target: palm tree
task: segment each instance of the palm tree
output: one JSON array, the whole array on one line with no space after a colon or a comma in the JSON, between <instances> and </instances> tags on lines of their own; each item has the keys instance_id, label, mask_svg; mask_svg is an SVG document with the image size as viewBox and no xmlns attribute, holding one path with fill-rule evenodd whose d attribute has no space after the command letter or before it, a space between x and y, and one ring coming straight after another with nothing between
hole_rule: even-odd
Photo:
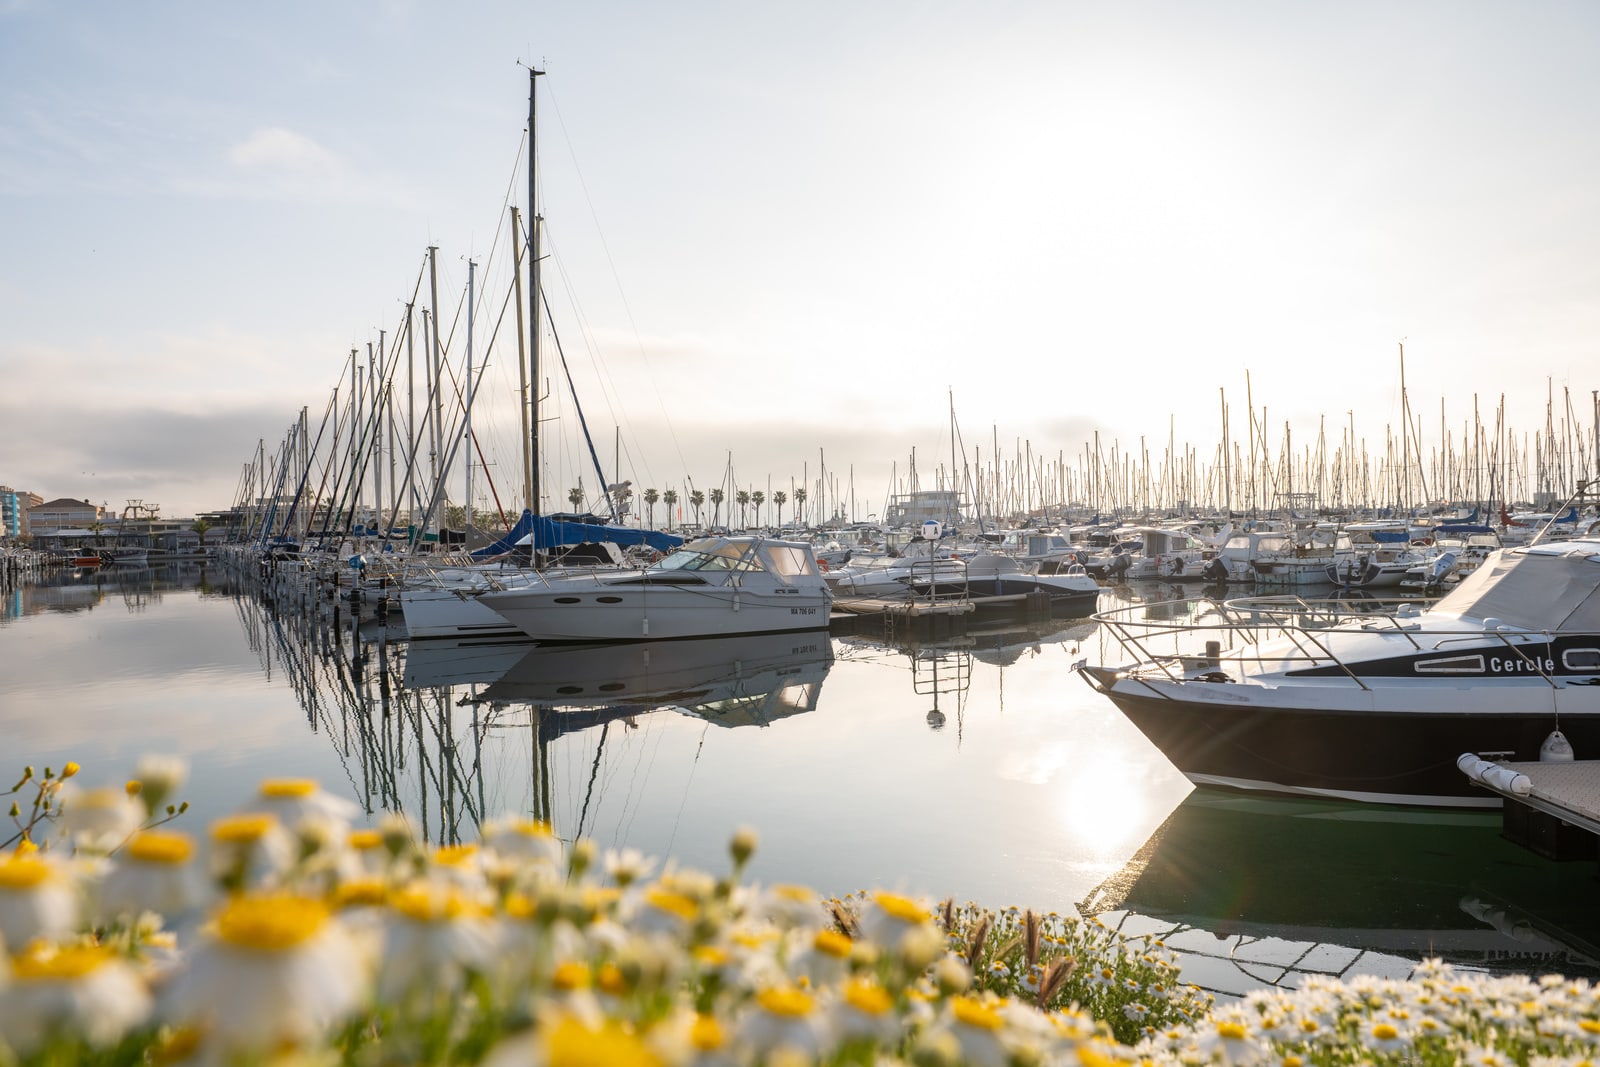
<instances>
[{"instance_id":1,"label":"palm tree","mask_svg":"<svg viewBox=\"0 0 1600 1067\"><path fill-rule=\"evenodd\" d=\"M797 516L801 515L807 498L807 490L803 487L799 487L794 490L794 497L796 505ZM803 521L803 516L799 521Z\"/></svg>"},{"instance_id":2,"label":"palm tree","mask_svg":"<svg viewBox=\"0 0 1600 1067\"><path fill-rule=\"evenodd\" d=\"M668 512L668 526L670 530L673 526L673 511L678 499L678 495L675 489L668 488L661 496L667 506Z\"/></svg>"},{"instance_id":3,"label":"palm tree","mask_svg":"<svg viewBox=\"0 0 1600 1067\"><path fill-rule=\"evenodd\" d=\"M567 498L575 512L579 508L583 501L584 497L584 492L581 486L568 489Z\"/></svg>"},{"instance_id":4,"label":"palm tree","mask_svg":"<svg viewBox=\"0 0 1600 1067\"><path fill-rule=\"evenodd\" d=\"M781 529L783 525L783 509L787 499L787 494L782 490L778 490L773 493L772 500L778 511L778 525Z\"/></svg>"},{"instance_id":5,"label":"palm tree","mask_svg":"<svg viewBox=\"0 0 1600 1067\"><path fill-rule=\"evenodd\" d=\"M710 490L709 498L713 506L713 526L720 525L720 507L725 497L724 491L720 487Z\"/></svg>"},{"instance_id":6,"label":"palm tree","mask_svg":"<svg viewBox=\"0 0 1600 1067\"><path fill-rule=\"evenodd\" d=\"M653 521L653 508L656 503L660 499L660 495L655 488L647 488L641 496L647 508L647 520L646 525L651 528L654 528Z\"/></svg>"},{"instance_id":7,"label":"palm tree","mask_svg":"<svg viewBox=\"0 0 1600 1067\"><path fill-rule=\"evenodd\" d=\"M765 491L757 490L751 494L751 501L755 508L756 522L758 526L762 525L761 516L761 509L766 500Z\"/></svg>"},{"instance_id":8,"label":"palm tree","mask_svg":"<svg viewBox=\"0 0 1600 1067\"><path fill-rule=\"evenodd\" d=\"M751 493L747 490L737 490L735 499L740 508L740 524L742 528L747 526L747 510L751 500Z\"/></svg>"},{"instance_id":9,"label":"palm tree","mask_svg":"<svg viewBox=\"0 0 1600 1067\"><path fill-rule=\"evenodd\" d=\"M696 526L700 525L701 519L701 510L705 502L705 494L702 490L695 489L690 493L689 500L694 512Z\"/></svg>"}]
</instances>

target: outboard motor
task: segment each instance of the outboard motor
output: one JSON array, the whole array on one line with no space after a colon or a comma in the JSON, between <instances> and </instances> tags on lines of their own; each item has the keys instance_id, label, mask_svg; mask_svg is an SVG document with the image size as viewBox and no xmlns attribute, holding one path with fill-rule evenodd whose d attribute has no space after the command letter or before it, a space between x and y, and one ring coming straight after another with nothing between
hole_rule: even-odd
<instances>
[{"instance_id":1,"label":"outboard motor","mask_svg":"<svg viewBox=\"0 0 1600 1067\"><path fill-rule=\"evenodd\" d=\"M1123 575L1128 571L1131 565L1131 556L1121 553L1112 556L1107 565L1107 573L1111 575Z\"/></svg>"},{"instance_id":2,"label":"outboard motor","mask_svg":"<svg viewBox=\"0 0 1600 1067\"><path fill-rule=\"evenodd\" d=\"M1227 564L1222 557L1213 557L1204 567L1202 573L1205 579L1216 582L1221 582L1227 579L1229 572Z\"/></svg>"}]
</instances>

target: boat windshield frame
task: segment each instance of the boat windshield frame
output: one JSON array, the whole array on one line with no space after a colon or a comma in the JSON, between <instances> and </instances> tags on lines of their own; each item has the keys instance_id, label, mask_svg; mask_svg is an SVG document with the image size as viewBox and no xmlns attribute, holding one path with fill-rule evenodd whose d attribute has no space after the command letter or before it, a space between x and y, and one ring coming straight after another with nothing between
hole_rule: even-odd
<instances>
[{"instance_id":1,"label":"boat windshield frame","mask_svg":"<svg viewBox=\"0 0 1600 1067\"><path fill-rule=\"evenodd\" d=\"M752 543L742 545L719 538L709 538L686 543L649 567L650 572L686 571L693 572L705 571L739 573L757 572L764 569L755 556Z\"/></svg>"}]
</instances>

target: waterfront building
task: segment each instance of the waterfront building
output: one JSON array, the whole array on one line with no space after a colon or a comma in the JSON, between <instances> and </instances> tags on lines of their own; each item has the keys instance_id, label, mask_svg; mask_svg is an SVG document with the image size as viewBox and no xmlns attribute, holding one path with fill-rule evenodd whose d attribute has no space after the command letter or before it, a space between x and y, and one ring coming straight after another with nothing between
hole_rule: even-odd
<instances>
[{"instance_id":1,"label":"waterfront building","mask_svg":"<svg viewBox=\"0 0 1600 1067\"><path fill-rule=\"evenodd\" d=\"M38 504L26 511L28 525L34 535L49 533L62 528L86 529L96 524L104 524L109 516L106 508L102 505L95 505L86 500L61 498Z\"/></svg>"},{"instance_id":2,"label":"waterfront building","mask_svg":"<svg viewBox=\"0 0 1600 1067\"><path fill-rule=\"evenodd\" d=\"M0 486L0 539L20 540L29 536L30 528L28 517L28 510L43 503L42 497L32 492L15 490L7 486Z\"/></svg>"}]
</instances>

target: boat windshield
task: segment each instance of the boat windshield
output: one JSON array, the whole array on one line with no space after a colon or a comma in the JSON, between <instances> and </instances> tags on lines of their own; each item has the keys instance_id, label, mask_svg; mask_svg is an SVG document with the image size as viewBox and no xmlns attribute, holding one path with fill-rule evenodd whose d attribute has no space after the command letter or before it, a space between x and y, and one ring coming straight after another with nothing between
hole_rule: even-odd
<instances>
[{"instance_id":1,"label":"boat windshield","mask_svg":"<svg viewBox=\"0 0 1600 1067\"><path fill-rule=\"evenodd\" d=\"M652 570L663 571L711 571L742 572L757 571L762 569L749 555L744 546L715 539L706 539L685 544L655 564Z\"/></svg>"}]
</instances>

